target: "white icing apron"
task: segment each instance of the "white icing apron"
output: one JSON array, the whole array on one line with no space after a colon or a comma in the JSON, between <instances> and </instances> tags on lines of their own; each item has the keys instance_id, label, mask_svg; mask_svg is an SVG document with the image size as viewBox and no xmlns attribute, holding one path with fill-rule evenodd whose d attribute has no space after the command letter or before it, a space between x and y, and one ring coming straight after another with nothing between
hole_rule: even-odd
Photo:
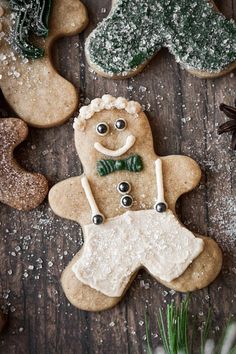
<instances>
[{"instance_id":1,"label":"white icing apron","mask_svg":"<svg viewBox=\"0 0 236 354\"><path fill-rule=\"evenodd\" d=\"M196 237L180 223L170 209L163 213L158 213L155 209L151 210L129 211L122 215L106 220L104 224L98 226L91 224L84 227L85 242L79 259L74 265L72 269L78 279L85 284L97 290L110 297L120 297L123 293L129 282L134 272L141 267L145 267L153 276L167 282L170 282L184 273L193 260L201 253L204 247L204 242Z\"/></svg>"}]
</instances>

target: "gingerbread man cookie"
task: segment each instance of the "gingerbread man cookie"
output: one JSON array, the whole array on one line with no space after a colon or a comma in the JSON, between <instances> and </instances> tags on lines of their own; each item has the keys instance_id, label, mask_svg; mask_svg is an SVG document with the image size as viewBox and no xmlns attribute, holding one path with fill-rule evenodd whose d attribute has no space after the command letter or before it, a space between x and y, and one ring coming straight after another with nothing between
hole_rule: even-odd
<instances>
[{"instance_id":1,"label":"gingerbread man cookie","mask_svg":"<svg viewBox=\"0 0 236 354\"><path fill-rule=\"evenodd\" d=\"M46 196L48 191L48 183L44 176L34 173L30 173L26 171L18 165L13 156L13 152L15 147L25 140L28 134L28 129L26 123L19 119L15 118L8 118L4 119L0 119L0 202L1 202L19 210L30 210L42 203Z\"/></svg>"},{"instance_id":2,"label":"gingerbread man cookie","mask_svg":"<svg viewBox=\"0 0 236 354\"><path fill-rule=\"evenodd\" d=\"M86 56L91 67L102 76L117 78L133 76L142 70L147 64L163 47L167 47L174 56L177 62L194 75L205 78L216 77L227 73L236 67L236 25L218 12L212 1L204 0L114 0L112 9L109 16L101 22L88 38L86 44Z\"/></svg>"},{"instance_id":3,"label":"gingerbread man cookie","mask_svg":"<svg viewBox=\"0 0 236 354\"><path fill-rule=\"evenodd\" d=\"M59 216L76 221L82 225L84 236L84 245L65 270L62 276L62 285L68 299L77 307L85 310L98 311L114 306L122 297L140 268L144 268L157 280L171 289L184 292L191 291L205 287L213 281L220 271L222 263L222 254L217 244L210 238L195 235L184 227L177 218L175 211L176 200L183 194L193 189L200 182L201 172L195 161L185 156L175 156L159 157L154 152L152 135L148 120L138 103L121 98L114 98L108 94L99 99L93 100L90 105L81 108L79 116L74 123L76 148L84 168L84 174L61 182L54 186L49 193L49 203L54 212Z\"/></svg>"},{"instance_id":4,"label":"gingerbread man cookie","mask_svg":"<svg viewBox=\"0 0 236 354\"><path fill-rule=\"evenodd\" d=\"M7 101L17 114L30 125L42 128L54 126L63 123L69 118L76 108L78 103L78 97L77 92L73 85L58 74L52 65L52 60L51 49L53 44L58 37L76 34L82 31L86 26L88 21L86 9L82 3L78 0L59 0L51 2L51 0L36 2L32 0L25 2L10 0L11 1L0 0L0 86ZM49 31L47 26L49 22Z\"/></svg>"}]
</instances>

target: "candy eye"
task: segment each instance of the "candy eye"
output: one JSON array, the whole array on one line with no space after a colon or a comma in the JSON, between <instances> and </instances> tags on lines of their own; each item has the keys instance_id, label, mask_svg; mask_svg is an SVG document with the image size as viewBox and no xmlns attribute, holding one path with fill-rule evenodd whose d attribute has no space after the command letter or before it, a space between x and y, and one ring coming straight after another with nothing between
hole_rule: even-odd
<instances>
[{"instance_id":1,"label":"candy eye","mask_svg":"<svg viewBox=\"0 0 236 354\"><path fill-rule=\"evenodd\" d=\"M122 131L126 129L127 125L127 123L125 119L121 118L119 119L117 119L115 123L115 128L118 130Z\"/></svg>"},{"instance_id":2,"label":"candy eye","mask_svg":"<svg viewBox=\"0 0 236 354\"><path fill-rule=\"evenodd\" d=\"M109 127L107 123L103 122L101 123L99 123L96 127L96 131L99 135L103 136L107 135L109 131Z\"/></svg>"}]
</instances>

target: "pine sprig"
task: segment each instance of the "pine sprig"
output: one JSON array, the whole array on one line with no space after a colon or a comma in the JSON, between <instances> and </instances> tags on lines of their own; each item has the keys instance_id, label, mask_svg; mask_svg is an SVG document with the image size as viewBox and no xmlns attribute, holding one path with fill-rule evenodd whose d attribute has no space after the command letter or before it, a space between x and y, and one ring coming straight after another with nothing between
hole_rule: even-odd
<instances>
[{"instance_id":1,"label":"pine sprig","mask_svg":"<svg viewBox=\"0 0 236 354\"><path fill-rule=\"evenodd\" d=\"M151 346L150 334L150 330L149 321L147 317L147 314L145 314L145 326L146 332L147 348L147 354L153 354Z\"/></svg>"},{"instance_id":2,"label":"pine sprig","mask_svg":"<svg viewBox=\"0 0 236 354\"><path fill-rule=\"evenodd\" d=\"M165 354L191 354L195 353L206 354L236 354L236 346L234 346L236 339L236 323L232 322L228 324L221 338L216 345L213 340L207 339L209 338L212 326L212 311L210 308L208 311L205 322L203 323L200 335L200 342L198 348L195 347L193 352L192 348L194 340L194 335L196 332L196 323L189 322L189 312L190 298L188 297L181 302L179 306L173 303L168 304L165 312L161 309L159 309L157 320L159 334L162 341L163 348L161 353L165 352ZM150 331L149 321L146 314L145 318L147 345L147 354L154 354L151 346ZM155 354L159 354L156 350Z\"/></svg>"},{"instance_id":3,"label":"pine sprig","mask_svg":"<svg viewBox=\"0 0 236 354\"><path fill-rule=\"evenodd\" d=\"M189 354L190 352L188 337L189 310L189 298L187 297L180 305L178 308L174 303L167 305L166 316L166 322L164 321L164 317L163 310L159 309L158 324L158 329L160 333L162 340L164 349L167 354L176 354L180 353Z\"/></svg>"},{"instance_id":4,"label":"pine sprig","mask_svg":"<svg viewBox=\"0 0 236 354\"><path fill-rule=\"evenodd\" d=\"M205 348L208 337L209 339L210 330L212 326L212 311L210 308L208 311L206 322L205 322L201 331L201 354L205 354Z\"/></svg>"}]
</instances>

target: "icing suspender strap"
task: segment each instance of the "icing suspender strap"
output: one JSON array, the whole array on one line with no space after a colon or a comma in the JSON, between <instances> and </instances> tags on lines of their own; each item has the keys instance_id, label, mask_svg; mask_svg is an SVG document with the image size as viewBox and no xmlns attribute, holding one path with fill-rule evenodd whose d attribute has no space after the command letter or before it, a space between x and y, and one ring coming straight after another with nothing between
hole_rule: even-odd
<instances>
[{"instance_id":1,"label":"icing suspender strap","mask_svg":"<svg viewBox=\"0 0 236 354\"><path fill-rule=\"evenodd\" d=\"M157 202L155 206L155 207L158 212L162 212L166 211L167 205L164 195L164 185L163 176L162 165L162 161L159 157L155 162L156 179L157 187Z\"/></svg>"},{"instance_id":2,"label":"icing suspender strap","mask_svg":"<svg viewBox=\"0 0 236 354\"><path fill-rule=\"evenodd\" d=\"M87 199L90 206L92 216L92 220L94 224L99 224L103 223L104 219L104 217L101 212L100 212L93 195L89 182L86 176L83 176L81 179L81 183L85 193Z\"/></svg>"}]
</instances>

